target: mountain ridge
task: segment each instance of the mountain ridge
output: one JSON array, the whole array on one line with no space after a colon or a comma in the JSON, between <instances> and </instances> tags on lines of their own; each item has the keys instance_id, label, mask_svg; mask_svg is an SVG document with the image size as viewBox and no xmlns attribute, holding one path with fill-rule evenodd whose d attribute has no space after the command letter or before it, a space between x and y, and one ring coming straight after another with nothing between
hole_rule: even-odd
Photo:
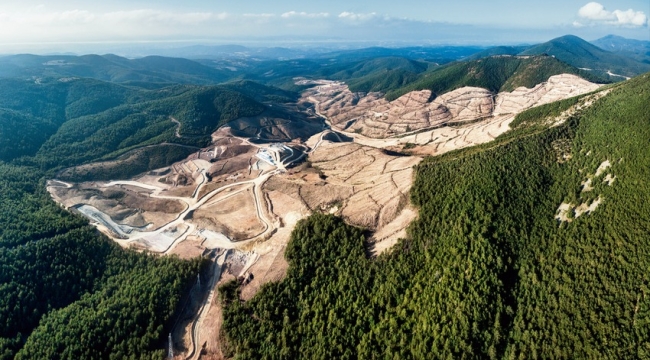
<instances>
[{"instance_id":1,"label":"mountain ridge","mask_svg":"<svg viewBox=\"0 0 650 360\"><path fill-rule=\"evenodd\" d=\"M650 64L644 64L629 58L606 51L574 35L567 35L553 39L547 42L533 46L520 53L519 55L534 55L545 54L554 56L560 60L578 68L584 68L605 73L610 72L620 75L627 76L635 76L645 72L650 71Z\"/></svg>"}]
</instances>

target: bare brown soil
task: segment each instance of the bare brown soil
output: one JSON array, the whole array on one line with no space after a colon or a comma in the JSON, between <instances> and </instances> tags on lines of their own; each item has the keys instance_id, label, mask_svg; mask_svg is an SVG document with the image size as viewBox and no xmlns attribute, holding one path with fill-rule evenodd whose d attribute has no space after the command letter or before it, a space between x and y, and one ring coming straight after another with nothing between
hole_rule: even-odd
<instances>
[{"instance_id":1,"label":"bare brown soil","mask_svg":"<svg viewBox=\"0 0 650 360\"><path fill-rule=\"evenodd\" d=\"M599 86L572 75L563 74L555 76L531 89L521 87L509 93L491 94L483 89L469 87L458 89L440 96L430 104L424 100L427 96L427 92L412 92L392 102L388 102L377 93L363 94L354 94L342 83L326 81L304 93L302 100L314 104L317 110L329 119L333 128L352 138L359 144L396 151L404 150L404 146L409 144L409 153L416 155L436 155L453 150L488 142L507 131L510 123L517 114L532 107L583 94L596 90Z\"/></svg>"},{"instance_id":2,"label":"bare brown soil","mask_svg":"<svg viewBox=\"0 0 650 360\"><path fill-rule=\"evenodd\" d=\"M329 119L333 127L339 130L357 133L373 138L384 138L446 124L451 121L470 121L486 117L492 114L494 107L492 94L485 89L469 87L456 90L442 95L430 103L431 91L427 90L410 92L391 102L384 99L382 94L372 93L366 95L350 92L345 85L332 85L328 90L318 90L306 94L307 99L312 98L319 103L319 111Z\"/></svg>"},{"instance_id":3,"label":"bare brown soil","mask_svg":"<svg viewBox=\"0 0 650 360\"><path fill-rule=\"evenodd\" d=\"M245 240L251 238L264 231L264 227L257 216L256 211L256 207L251 189L249 186L247 189L239 192L223 200L217 199L213 201L209 201L192 215L192 222L201 228L221 233L225 235L233 241Z\"/></svg>"},{"instance_id":4,"label":"bare brown soil","mask_svg":"<svg viewBox=\"0 0 650 360\"><path fill-rule=\"evenodd\" d=\"M68 208L80 204L86 204L91 205L110 216L115 222L136 227L142 227L150 224L154 228L159 228L173 219L186 208L183 203L175 200L149 198L150 192L142 189L126 186L104 188L94 183L82 183L69 188L61 187L51 188L51 192Z\"/></svg>"},{"instance_id":5,"label":"bare brown soil","mask_svg":"<svg viewBox=\"0 0 650 360\"><path fill-rule=\"evenodd\" d=\"M304 104L299 103L297 104L274 104L272 108L268 108L260 115L253 117L241 118L228 123L231 133L238 136L259 140L274 142L287 142L297 139L306 139L316 133L320 132L323 128L321 119L313 114L306 112Z\"/></svg>"},{"instance_id":6,"label":"bare brown soil","mask_svg":"<svg viewBox=\"0 0 650 360\"><path fill-rule=\"evenodd\" d=\"M561 75L531 89L520 88L510 93L494 95L480 88L463 88L440 96L431 103L429 91L413 92L389 103L379 94L352 94L344 84L325 81L305 93L300 104L304 113L285 120L277 114L288 112L286 106L278 112L267 112L256 118L239 119L213 133L211 145L168 167L150 172L132 180L113 183L93 182L74 184L52 181L47 186L54 199L68 207L80 204L91 205L120 226L98 219L96 226L112 237L122 224L138 227L151 226L114 239L123 245L190 258L203 255L210 249L231 249L220 268L220 283L235 278L242 283L242 300L253 298L263 284L284 278L288 265L284 255L291 232L299 220L314 212L338 214L351 224L371 231L370 251L373 256L387 251L401 238L407 237L406 228L417 216L417 210L409 205L408 194L413 182L414 168L422 159L417 155L433 155L489 141L506 131L517 113L534 106L594 90L597 86L568 75ZM189 353L197 340L203 359L221 359L221 309L215 295L205 302L212 289L190 307L189 314L194 315L203 307L206 311L184 319L174 335L178 351ZM594 211L600 199L589 204L563 206L558 211L563 219L568 211L575 209L575 216ZM274 148L254 143L261 138L292 139L291 150ZM307 153L303 164L287 169L282 159L300 156ZM332 128L307 138L323 128L318 112L329 118ZM256 157L260 150L273 155L275 166ZM570 160L562 144L557 143L558 159ZM239 138L233 134L248 134L250 140ZM607 168L603 164L595 176L600 176ZM611 184L616 177L608 176L603 180ZM397 156L409 152L411 156Z\"/></svg>"},{"instance_id":7,"label":"bare brown soil","mask_svg":"<svg viewBox=\"0 0 650 360\"><path fill-rule=\"evenodd\" d=\"M265 184L265 191L277 191L294 199L294 203L300 204L310 210L337 213L343 216L349 223L372 230L376 230L387 224L395 218L407 202L407 194L412 182L413 166L420 162L420 158L391 156L378 149L363 146L353 143L333 143L326 141L308 157L313 169L274 177Z\"/></svg>"},{"instance_id":8,"label":"bare brown soil","mask_svg":"<svg viewBox=\"0 0 650 360\"><path fill-rule=\"evenodd\" d=\"M200 256L204 253L205 249L202 245L203 239L195 235L190 235L183 241L178 244L173 250L168 253L171 255L176 255L183 259L192 259Z\"/></svg>"}]
</instances>

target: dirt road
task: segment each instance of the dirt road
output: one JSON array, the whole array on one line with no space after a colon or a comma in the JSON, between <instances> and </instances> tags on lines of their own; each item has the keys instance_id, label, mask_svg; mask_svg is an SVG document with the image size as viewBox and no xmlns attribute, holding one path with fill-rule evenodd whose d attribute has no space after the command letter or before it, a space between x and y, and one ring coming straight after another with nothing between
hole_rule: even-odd
<instances>
[{"instance_id":1,"label":"dirt road","mask_svg":"<svg viewBox=\"0 0 650 360\"><path fill-rule=\"evenodd\" d=\"M199 310L191 326L191 332L190 336L191 344L191 348L189 353L186 357L187 360L200 358L200 342L201 344L200 333L201 325L206 316L209 312L212 303L216 292L216 284L220 278L225 260L231 250L223 252L216 260L213 265L213 269L209 284L207 285L210 289L208 293L205 297Z\"/></svg>"}]
</instances>

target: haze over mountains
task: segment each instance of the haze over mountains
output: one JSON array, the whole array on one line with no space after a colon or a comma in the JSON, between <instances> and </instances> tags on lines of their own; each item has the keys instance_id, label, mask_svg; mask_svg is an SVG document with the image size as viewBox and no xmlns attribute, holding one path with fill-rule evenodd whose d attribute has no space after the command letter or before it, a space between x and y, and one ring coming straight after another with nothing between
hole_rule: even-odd
<instances>
[{"instance_id":1,"label":"haze over mountains","mask_svg":"<svg viewBox=\"0 0 650 360\"><path fill-rule=\"evenodd\" d=\"M0 57L0 359L220 358L517 358L522 357L643 358L650 354L650 299L648 287L650 215L649 158L650 101L648 43L609 36L590 43L569 34L540 44L495 47L453 46L328 50L244 47L239 45L182 47L151 56L128 58L115 55L13 55Z\"/></svg>"},{"instance_id":2,"label":"haze over mountains","mask_svg":"<svg viewBox=\"0 0 650 360\"><path fill-rule=\"evenodd\" d=\"M607 51L615 52L645 63L650 63L650 40L641 40L627 39L619 36L609 35L591 42L594 44Z\"/></svg>"},{"instance_id":3,"label":"haze over mountains","mask_svg":"<svg viewBox=\"0 0 650 360\"><path fill-rule=\"evenodd\" d=\"M596 74L606 74L609 72L625 76L633 76L650 70L649 63L629 58L624 54L618 54L624 50L622 46L615 47L605 50L574 36L569 35L554 39L548 42L528 47L500 47L489 49L482 53L478 53L472 56L472 58L479 58L484 56L503 55L540 55L544 54L556 57L559 60L578 68L588 71L592 71ZM599 44L607 43L607 37L593 42ZM637 49L639 45L631 45L630 48Z\"/></svg>"}]
</instances>

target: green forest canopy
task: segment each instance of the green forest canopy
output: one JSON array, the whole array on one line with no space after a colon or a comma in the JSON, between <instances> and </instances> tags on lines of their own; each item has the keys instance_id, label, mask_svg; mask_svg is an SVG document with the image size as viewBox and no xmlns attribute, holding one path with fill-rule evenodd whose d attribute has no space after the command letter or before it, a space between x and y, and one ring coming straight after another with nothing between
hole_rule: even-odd
<instances>
[{"instance_id":1,"label":"green forest canopy","mask_svg":"<svg viewBox=\"0 0 650 360\"><path fill-rule=\"evenodd\" d=\"M546 129L546 115L561 111L555 103L531 111L539 116L522 115L515 129L491 143L430 158L419 165L410 200L420 209L418 219L408 228L409 239L400 241L392 252L370 261L365 254L363 232L330 215L315 215L298 223L285 253L290 265L285 280L265 285L253 299L245 303L238 301L238 283L229 283L220 288L224 309L224 326L231 355L242 359L421 358L650 358L650 350L650 166L650 115L646 109L650 99L650 75L644 75L615 88L611 93L560 126ZM555 217L560 203L591 204L599 198L602 204L592 213L574 216L571 222L559 222ZM597 167L608 159L612 164L606 173L595 176ZM583 193L581 183L591 176L594 189ZM608 174L616 178L610 187L604 180ZM571 160L561 161L568 150Z\"/></svg>"},{"instance_id":2,"label":"green forest canopy","mask_svg":"<svg viewBox=\"0 0 650 360\"><path fill-rule=\"evenodd\" d=\"M209 139L209 134L225 123L241 117L258 115L265 109L265 105L244 94L254 94L261 101L286 100L290 93L260 85L254 86L246 82L211 86L175 85L161 89L147 90L89 79L78 79L66 80L44 79L38 82L15 79L0 79L0 160L9 161L25 156L23 163L37 165L44 170L56 167L67 167L96 160L105 156L114 157L139 147L166 142L203 146ZM178 125L171 121L172 116L181 123L180 138L174 135Z\"/></svg>"},{"instance_id":3,"label":"green forest canopy","mask_svg":"<svg viewBox=\"0 0 650 360\"><path fill-rule=\"evenodd\" d=\"M317 215L299 224L286 251L291 266L286 281L266 285L258 296L244 305L237 300L237 284L224 286L225 326L231 352L243 358L420 357L440 356L499 357L643 357L649 354L648 245L648 158L647 149L649 84L647 75L622 85L582 114L551 130L535 120L571 105L573 100L533 109L514 121L521 126L489 144L426 160L419 168L411 199L420 209L420 218L409 229L409 240L402 241L392 253L371 261L365 257L363 233L330 216ZM44 178L56 168L120 156L149 145L172 141L193 145L202 145L203 135L230 119L262 112L262 100L286 101L292 94L270 89L263 99L252 97L261 90L254 84L242 81L240 92L231 86L176 86L146 90L82 79L67 81L42 79L40 83L22 80L2 80L0 88L0 348L0 358L163 358L161 343L181 297L198 273L202 262L154 257L121 249L87 225L87 221L58 208L44 189ZM553 218L560 202L592 204L599 196L604 200L594 213L560 224ZM580 183L606 159L612 162L613 187L596 180L593 192L581 192ZM557 163L558 144L571 144L571 162ZM405 73L385 78L368 73L386 86L402 85ZM170 114L182 121L181 139L176 138ZM487 79L489 85L505 87L507 76Z\"/></svg>"},{"instance_id":4,"label":"green forest canopy","mask_svg":"<svg viewBox=\"0 0 650 360\"><path fill-rule=\"evenodd\" d=\"M200 266L200 261L182 261L174 257L161 258L126 250L100 234L83 219L64 210L51 200L44 186L43 174L36 169L0 163L0 265L0 359L20 358L25 359L74 359L109 358L108 354L130 356L163 358L165 352L161 350L164 336L181 297L193 283ZM73 330L87 332L87 340L83 342Z\"/></svg>"},{"instance_id":5,"label":"green forest canopy","mask_svg":"<svg viewBox=\"0 0 650 360\"><path fill-rule=\"evenodd\" d=\"M391 89L386 94L387 100L393 100L411 91L430 89L435 96L466 86L473 86L485 88L494 93L505 91L511 91L520 86L531 88L540 83L548 80L551 76L561 74L574 74L592 82L601 83L609 82L607 79L576 68L549 56L516 57L510 56L496 56L470 61L456 62L443 66L434 68L418 75L417 79L401 87Z\"/></svg>"}]
</instances>

